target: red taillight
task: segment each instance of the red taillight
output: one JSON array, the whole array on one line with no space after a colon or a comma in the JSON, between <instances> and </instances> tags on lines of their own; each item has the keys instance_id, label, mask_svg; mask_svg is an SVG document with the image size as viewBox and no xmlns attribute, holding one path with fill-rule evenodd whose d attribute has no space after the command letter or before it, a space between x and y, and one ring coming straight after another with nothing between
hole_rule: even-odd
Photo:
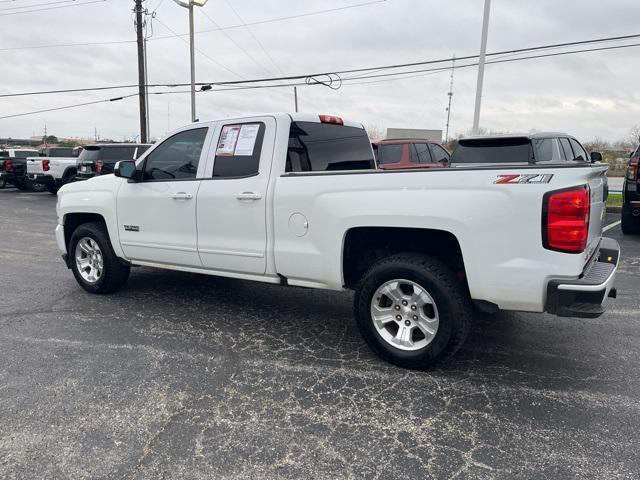
<instances>
[{"instance_id":1,"label":"red taillight","mask_svg":"<svg viewBox=\"0 0 640 480\"><path fill-rule=\"evenodd\" d=\"M630 159L627 171L627 178L631 180L636 180L638 177L638 166L639 158L635 157L637 158L632 158Z\"/></svg>"},{"instance_id":2,"label":"red taillight","mask_svg":"<svg viewBox=\"0 0 640 480\"><path fill-rule=\"evenodd\" d=\"M50 161L48 160L42 160L42 167L43 171L49 171L50 169Z\"/></svg>"},{"instance_id":3,"label":"red taillight","mask_svg":"<svg viewBox=\"0 0 640 480\"><path fill-rule=\"evenodd\" d=\"M97 160L94 162L96 174L97 173L101 173L103 166L103 161L99 160Z\"/></svg>"},{"instance_id":4,"label":"red taillight","mask_svg":"<svg viewBox=\"0 0 640 480\"><path fill-rule=\"evenodd\" d=\"M5 171L7 171L7 172L12 169L12 164L11 160L6 159L4 163Z\"/></svg>"},{"instance_id":5,"label":"red taillight","mask_svg":"<svg viewBox=\"0 0 640 480\"><path fill-rule=\"evenodd\" d=\"M546 193L543 202L543 244L546 249L569 253L581 253L585 250L588 238L590 207L590 190L587 185L575 188Z\"/></svg>"},{"instance_id":6,"label":"red taillight","mask_svg":"<svg viewBox=\"0 0 640 480\"><path fill-rule=\"evenodd\" d=\"M332 124L339 125L344 125L343 119L339 117L331 115L319 115L320 121L322 123Z\"/></svg>"}]
</instances>

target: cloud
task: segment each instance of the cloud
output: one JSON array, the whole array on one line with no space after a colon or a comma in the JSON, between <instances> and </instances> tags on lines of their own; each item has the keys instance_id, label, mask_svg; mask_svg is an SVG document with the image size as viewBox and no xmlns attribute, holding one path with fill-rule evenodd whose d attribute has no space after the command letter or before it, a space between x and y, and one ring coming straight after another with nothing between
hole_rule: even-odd
<instances>
[{"instance_id":1,"label":"cloud","mask_svg":"<svg viewBox=\"0 0 640 480\"><path fill-rule=\"evenodd\" d=\"M314 16L252 26L251 31L269 53L277 67L246 28L228 30L231 40L220 31L196 35L196 46L211 59L197 53L197 81L215 81L239 78L215 64L222 64L244 78L264 77L267 72L293 74L391 64L477 53L482 19L481 0L388 0L383 3ZM585 140L598 136L614 140L623 136L638 119L636 48L486 66L481 125L491 130L565 130ZM599 2L541 0L536 2L493 1L488 47L491 51L633 33L637 30L637 8L635 0ZM345 85L338 91L313 85L299 88L300 106L305 111L336 114L382 127L445 128L449 71L412 78L358 85ZM0 92L9 92L137 83L137 59L135 42L116 45L87 45L82 47L0 51L3 75ZM126 40L135 40L132 17L133 1L115 0L100 4L4 17L0 38L1 47ZM94 126L102 137L134 137L138 132L138 100L133 99L0 121L0 137L39 134L46 123L48 131L60 136L93 136ZM171 34L160 22L179 33L187 31L187 11L166 0L157 11L153 37L148 44L150 83L180 83L189 81L188 45L178 38L156 39ZM290 87L279 89L203 93L198 95L198 117L204 120L249 113L293 110L293 93ZM256 0L233 4L246 23L353 4L363 0L323 0L267 2ZM151 134L158 137L190 120L188 93L150 97ZM11 114L112 97L137 90L128 90L0 99L0 114ZM476 76L475 67L455 71L451 124L453 132L466 132L472 123ZM237 25L240 21L224 0L208 2L204 11L221 26ZM214 29L214 25L196 8L196 30ZM146 0L145 7L155 9L160 0Z\"/></svg>"}]
</instances>

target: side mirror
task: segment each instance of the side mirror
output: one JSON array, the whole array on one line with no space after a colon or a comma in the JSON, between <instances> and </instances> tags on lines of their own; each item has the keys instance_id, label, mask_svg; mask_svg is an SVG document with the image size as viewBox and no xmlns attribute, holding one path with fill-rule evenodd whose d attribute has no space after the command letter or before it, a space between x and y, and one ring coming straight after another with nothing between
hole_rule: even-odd
<instances>
[{"instance_id":1,"label":"side mirror","mask_svg":"<svg viewBox=\"0 0 640 480\"><path fill-rule=\"evenodd\" d=\"M596 151L592 152L591 152L590 156L592 164L593 163L598 162L602 162L603 158L601 153L599 152L594 152Z\"/></svg>"},{"instance_id":2,"label":"side mirror","mask_svg":"<svg viewBox=\"0 0 640 480\"><path fill-rule=\"evenodd\" d=\"M135 180L136 174L136 165L134 161L119 161L115 164L114 171L114 176L124 178L131 180Z\"/></svg>"}]
</instances>

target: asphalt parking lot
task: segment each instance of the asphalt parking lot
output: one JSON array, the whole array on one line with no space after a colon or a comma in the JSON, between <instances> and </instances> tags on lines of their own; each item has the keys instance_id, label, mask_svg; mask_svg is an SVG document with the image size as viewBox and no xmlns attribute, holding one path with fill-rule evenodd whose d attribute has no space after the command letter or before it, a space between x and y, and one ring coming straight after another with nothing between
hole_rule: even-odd
<instances>
[{"instance_id":1,"label":"asphalt parking lot","mask_svg":"<svg viewBox=\"0 0 640 480\"><path fill-rule=\"evenodd\" d=\"M563 319L544 315L509 313L478 317L467 345L447 368L430 372L406 371L380 361L363 343L354 324L350 294L308 290L138 268L123 291L109 297L91 296L80 289L60 258L54 241L55 197L47 193L22 193L7 188L0 193L0 479L50 478L184 479L217 478L378 478L382 479L467 478L640 478L640 237L623 237L618 226L606 233L620 241L624 254L618 277L618 297L607 314L596 320ZM608 214L607 225L618 219Z\"/></svg>"}]
</instances>

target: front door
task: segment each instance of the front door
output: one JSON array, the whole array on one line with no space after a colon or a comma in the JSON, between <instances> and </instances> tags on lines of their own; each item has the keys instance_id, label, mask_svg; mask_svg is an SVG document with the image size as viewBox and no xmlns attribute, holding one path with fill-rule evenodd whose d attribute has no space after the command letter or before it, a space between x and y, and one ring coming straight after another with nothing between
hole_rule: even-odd
<instances>
[{"instance_id":1,"label":"front door","mask_svg":"<svg viewBox=\"0 0 640 480\"><path fill-rule=\"evenodd\" d=\"M117 194L117 204L118 224L121 246L128 259L164 264L195 267L202 267L197 250L196 207L196 199L201 181L198 172L204 170L204 162L200 161L209 129L205 127L184 130L170 137L154 148L138 167L141 171L139 182L123 183Z\"/></svg>"},{"instance_id":2,"label":"front door","mask_svg":"<svg viewBox=\"0 0 640 480\"><path fill-rule=\"evenodd\" d=\"M275 120L270 117L261 117L254 120L249 119L219 124L211 144L212 167L210 162L205 176L199 189L197 201L198 249L204 267L216 270L253 274L265 274L266 267L267 230L266 226L267 194L275 137Z\"/></svg>"}]
</instances>

